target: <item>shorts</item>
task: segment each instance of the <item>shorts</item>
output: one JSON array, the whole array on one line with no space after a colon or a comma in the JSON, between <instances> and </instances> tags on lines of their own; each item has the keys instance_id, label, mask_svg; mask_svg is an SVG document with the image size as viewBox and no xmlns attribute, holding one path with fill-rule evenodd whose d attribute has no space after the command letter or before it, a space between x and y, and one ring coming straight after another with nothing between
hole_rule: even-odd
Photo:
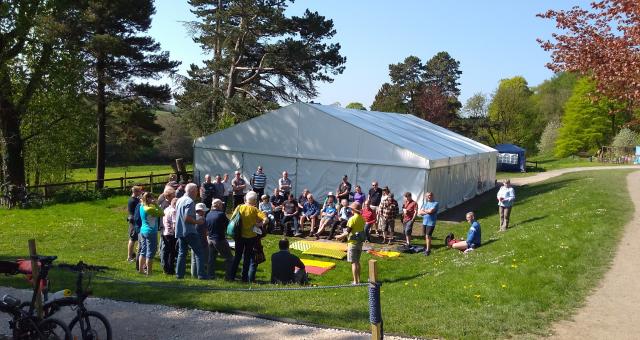
<instances>
[{"instance_id":1,"label":"shorts","mask_svg":"<svg viewBox=\"0 0 640 340\"><path fill-rule=\"evenodd\" d=\"M157 246L157 242L158 242L156 233L140 233L140 256L150 259L154 257L156 250Z\"/></svg>"},{"instance_id":2,"label":"shorts","mask_svg":"<svg viewBox=\"0 0 640 340\"><path fill-rule=\"evenodd\" d=\"M386 232L394 232L395 219L394 221L393 219L389 220L388 220L380 219L380 229Z\"/></svg>"},{"instance_id":3,"label":"shorts","mask_svg":"<svg viewBox=\"0 0 640 340\"><path fill-rule=\"evenodd\" d=\"M404 233L406 236L410 236L412 235L413 225L413 220L409 220L411 221L404 222L403 225L403 229Z\"/></svg>"},{"instance_id":4,"label":"shorts","mask_svg":"<svg viewBox=\"0 0 640 340\"><path fill-rule=\"evenodd\" d=\"M350 243L348 244L347 253L347 262L353 263L360 262L360 259L362 251L362 242L357 242L359 243Z\"/></svg>"},{"instance_id":5,"label":"shorts","mask_svg":"<svg viewBox=\"0 0 640 340\"><path fill-rule=\"evenodd\" d=\"M435 226L429 226L423 225L424 235L427 236L431 237L435 228Z\"/></svg>"},{"instance_id":6,"label":"shorts","mask_svg":"<svg viewBox=\"0 0 640 340\"><path fill-rule=\"evenodd\" d=\"M129 223L129 239L132 241L138 241L138 233L136 230L136 228L133 223Z\"/></svg>"}]
</instances>

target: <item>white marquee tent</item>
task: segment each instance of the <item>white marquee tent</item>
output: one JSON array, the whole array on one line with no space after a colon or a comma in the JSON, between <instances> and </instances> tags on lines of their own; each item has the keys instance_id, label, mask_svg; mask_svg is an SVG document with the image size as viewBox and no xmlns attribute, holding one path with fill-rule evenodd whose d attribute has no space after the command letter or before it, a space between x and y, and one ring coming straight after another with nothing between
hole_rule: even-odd
<instances>
[{"instance_id":1,"label":"white marquee tent","mask_svg":"<svg viewBox=\"0 0 640 340\"><path fill-rule=\"evenodd\" d=\"M452 207L494 187L497 153L494 149L409 114L363 111L316 104L297 103L276 110L210 135L196 139L194 143L194 179L201 181L207 173L213 175L227 173L233 178L233 171L239 169L247 182L258 165L262 165L268 179L266 193L271 193L284 169L288 171L295 193L299 194L303 188L309 188L320 200L330 191L335 191L343 175L348 175L352 185L360 184L366 194L372 181L377 180L381 187L388 186L398 199L408 190L420 203L426 191L432 191L443 209Z\"/></svg>"}]
</instances>

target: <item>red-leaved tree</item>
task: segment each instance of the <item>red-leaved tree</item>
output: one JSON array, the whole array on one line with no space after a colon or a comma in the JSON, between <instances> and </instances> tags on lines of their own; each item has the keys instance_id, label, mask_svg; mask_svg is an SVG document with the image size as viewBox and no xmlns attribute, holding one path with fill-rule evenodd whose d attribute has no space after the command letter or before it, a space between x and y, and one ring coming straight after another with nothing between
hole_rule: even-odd
<instances>
[{"instance_id":1,"label":"red-leaved tree","mask_svg":"<svg viewBox=\"0 0 640 340\"><path fill-rule=\"evenodd\" d=\"M629 108L637 108L640 103L640 0L603 0L591 2L590 9L584 9L576 6L568 10L550 10L537 16L557 21L555 26L562 32L552 34L552 40L538 40L542 48L551 52L551 62L546 65L555 72L570 71L589 76L596 80L598 92L627 104Z\"/></svg>"}]
</instances>

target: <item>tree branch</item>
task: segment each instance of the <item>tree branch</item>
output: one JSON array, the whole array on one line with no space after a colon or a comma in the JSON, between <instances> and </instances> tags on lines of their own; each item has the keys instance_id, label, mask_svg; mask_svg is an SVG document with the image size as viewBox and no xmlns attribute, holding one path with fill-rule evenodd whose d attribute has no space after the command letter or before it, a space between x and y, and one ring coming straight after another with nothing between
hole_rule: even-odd
<instances>
[{"instance_id":1,"label":"tree branch","mask_svg":"<svg viewBox=\"0 0 640 340\"><path fill-rule=\"evenodd\" d=\"M61 116L51 122L47 123L43 128L23 138L23 142L25 142L25 143L29 140L39 135L40 135L46 131L50 130L51 128L52 127L63 120L67 118L66 116Z\"/></svg>"},{"instance_id":2,"label":"tree branch","mask_svg":"<svg viewBox=\"0 0 640 340\"><path fill-rule=\"evenodd\" d=\"M31 100L41 80L44 75L46 66L48 65L53 51L52 43L48 43L43 46L42 53L31 78L26 86L23 94L18 103L17 108L20 112L24 112L26 108L27 103Z\"/></svg>"},{"instance_id":3,"label":"tree branch","mask_svg":"<svg viewBox=\"0 0 640 340\"><path fill-rule=\"evenodd\" d=\"M249 77L242 81L238 82L238 86L243 86L250 83L258 77L262 72L263 71L271 71L275 69L273 68L263 68L262 66L266 56L269 53L265 53L261 58L261 59L257 68L253 67L236 67L237 70L254 70L253 74L249 76Z\"/></svg>"}]
</instances>

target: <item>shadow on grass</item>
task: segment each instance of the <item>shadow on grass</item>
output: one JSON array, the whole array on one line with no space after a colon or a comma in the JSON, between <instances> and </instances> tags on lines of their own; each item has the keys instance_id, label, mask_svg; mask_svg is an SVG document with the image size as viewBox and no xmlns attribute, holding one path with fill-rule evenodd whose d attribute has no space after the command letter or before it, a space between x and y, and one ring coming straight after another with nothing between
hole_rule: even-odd
<instances>
[{"instance_id":1,"label":"shadow on grass","mask_svg":"<svg viewBox=\"0 0 640 340\"><path fill-rule=\"evenodd\" d=\"M497 208L496 195L499 188L497 187L444 212L438 216L438 220L458 223L465 221L465 216L467 212L471 211L475 212L477 219L482 219L497 213ZM515 187L516 195L516 201L514 209L517 209L517 205L525 202L533 197L553 191L565 186L570 183L579 180L576 178L567 178L562 180L538 184Z\"/></svg>"}]
</instances>

